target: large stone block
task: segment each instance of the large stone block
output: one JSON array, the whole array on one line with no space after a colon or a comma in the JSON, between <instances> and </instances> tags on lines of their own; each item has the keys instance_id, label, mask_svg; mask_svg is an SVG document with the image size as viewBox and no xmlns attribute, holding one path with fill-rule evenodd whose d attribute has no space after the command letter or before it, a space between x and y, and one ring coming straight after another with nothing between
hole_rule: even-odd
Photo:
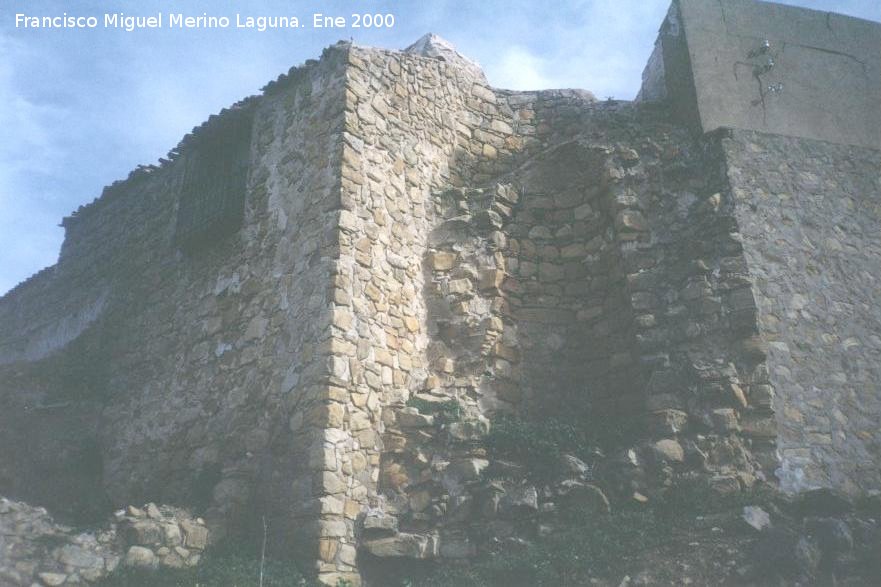
<instances>
[{"instance_id":1,"label":"large stone block","mask_svg":"<svg viewBox=\"0 0 881 587\"><path fill-rule=\"evenodd\" d=\"M437 542L434 536L419 534L402 533L395 536L364 541L364 548L372 555L383 558L396 558L429 559L436 557Z\"/></svg>"}]
</instances>

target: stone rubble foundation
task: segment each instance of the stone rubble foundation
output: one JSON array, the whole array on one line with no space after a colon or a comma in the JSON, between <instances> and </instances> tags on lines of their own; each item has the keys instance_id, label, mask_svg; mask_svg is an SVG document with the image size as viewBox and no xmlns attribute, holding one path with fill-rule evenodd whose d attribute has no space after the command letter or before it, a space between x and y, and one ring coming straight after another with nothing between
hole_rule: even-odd
<instances>
[{"instance_id":1,"label":"stone rubble foundation","mask_svg":"<svg viewBox=\"0 0 881 587\"><path fill-rule=\"evenodd\" d=\"M131 506L115 512L110 520L95 530L81 531L55 521L46 509L0 497L0 587L54 587L62 585L83 585L96 582L120 567L161 568L181 568L196 566L209 542L209 532L202 518L192 516L184 509L147 503L143 508Z\"/></svg>"}]
</instances>

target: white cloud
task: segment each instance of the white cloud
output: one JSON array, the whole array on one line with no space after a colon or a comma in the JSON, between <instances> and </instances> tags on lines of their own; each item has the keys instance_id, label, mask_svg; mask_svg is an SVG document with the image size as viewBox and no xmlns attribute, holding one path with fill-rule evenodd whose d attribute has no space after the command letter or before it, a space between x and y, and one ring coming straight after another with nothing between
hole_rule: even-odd
<instances>
[{"instance_id":1,"label":"white cloud","mask_svg":"<svg viewBox=\"0 0 881 587\"><path fill-rule=\"evenodd\" d=\"M554 87L553 83L546 73L548 63L522 46L513 46L504 50L498 59L487 64L484 68L488 79L493 86L513 90L534 90Z\"/></svg>"},{"instance_id":2,"label":"white cloud","mask_svg":"<svg viewBox=\"0 0 881 587\"><path fill-rule=\"evenodd\" d=\"M0 159L4 164L0 169L0 174L6 174L38 170L57 159L59 154L52 141L53 134L50 129L63 119L64 110L54 105L36 103L16 89L15 80L16 73L15 64L23 64L30 56L25 47L0 33L0 53L6 57L0 64L0 101L7 106L0 110L0 126L8 136L15 136L20 140L13 144L8 141L0 142Z\"/></svg>"},{"instance_id":3,"label":"white cloud","mask_svg":"<svg viewBox=\"0 0 881 587\"><path fill-rule=\"evenodd\" d=\"M657 31L669 4L669 0L620 0L614 3L591 0L561 4L544 13L531 4L526 13L523 8L514 9L500 17L499 26L489 35L480 37L473 45L482 55L489 81L496 86L514 89L574 88L590 90L600 98L611 96L621 99L632 99L638 91L642 69L651 51ZM507 36L519 39L514 46L509 45ZM539 17L542 26L534 25Z\"/></svg>"},{"instance_id":4,"label":"white cloud","mask_svg":"<svg viewBox=\"0 0 881 587\"><path fill-rule=\"evenodd\" d=\"M56 144L53 130L63 123L65 111L56 105L35 102L18 90L15 82L17 65L21 66L33 57L26 48L5 36L0 34L0 53L6 57L0 64L0 103L7 105L0 109L0 125L6 137L15 137L16 141L0 140L0 232L3 236L3 245L0 249L0 295L39 269L54 263L61 244L62 232L57 226L57 220L46 208L55 197L46 186L37 194L34 185L49 185L47 171L61 165L63 154Z\"/></svg>"}]
</instances>

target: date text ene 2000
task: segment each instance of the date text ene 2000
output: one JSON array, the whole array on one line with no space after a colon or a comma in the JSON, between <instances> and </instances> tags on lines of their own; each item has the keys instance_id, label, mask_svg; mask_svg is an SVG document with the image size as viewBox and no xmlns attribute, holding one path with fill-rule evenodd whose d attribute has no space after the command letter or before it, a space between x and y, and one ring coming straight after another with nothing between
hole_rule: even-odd
<instances>
[{"instance_id":1,"label":"date text ene 2000","mask_svg":"<svg viewBox=\"0 0 881 587\"><path fill-rule=\"evenodd\" d=\"M379 13L375 14L366 13L362 14L353 13L348 20L342 16L330 16L319 13L313 14L313 28L392 28L395 23L395 17L392 13L384 14Z\"/></svg>"}]
</instances>

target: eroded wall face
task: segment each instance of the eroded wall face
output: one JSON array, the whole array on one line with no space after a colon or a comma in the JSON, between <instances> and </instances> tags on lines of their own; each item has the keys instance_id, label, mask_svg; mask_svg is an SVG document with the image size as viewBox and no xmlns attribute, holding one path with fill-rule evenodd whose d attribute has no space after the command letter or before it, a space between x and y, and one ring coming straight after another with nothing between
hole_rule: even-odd
<instances>
[{"instance_id":1,"label":"eroded wall face","mask_svg":"<svg viewBox=\"0 0 881 587\"><path fill-rule=\"evenodd\" d=\"M470 72L441 61L402 54L353 48L350 55L343 160L340 256L334 274L334 320L329 343L335 352L327 409L330 418L324 446L325 463L319 570L326 581L354 577L363 513L382 510L398 520L403 543L375 545L364 557L401 547L418 558L465 555L474 547L457 531L439 536L424 533L435 527L454 500L464 498L462 481L444 470L466 470L483 451L478 447L488 416L561 396L563 388L586 382L583 337L573 317L587 307L587 284L576 279L590 272L580 266L587 244L612 222L586 204L600 194L604 176L603 157L575 145L576 154L549 153L536 178L506 176L527 157L560 143L562 130L594 99L588 94L570 91L513 95L492 90ZM463 420L440 433L426 404L451 404L463 413ZM524 262L536 266L518 285L521 248ZM553 378L542 380L543 357L554 360ZM603 304L606 281L599 279L594 304ZM549 221L530 237L537 214ZM563 174L567 161L582 167ZM579 206L575 228L567 220ZM563 173L554 183L545 181L556 172ZM612 264L600 254L594 262ZM506 225L520 222L512 233ZM627 304L621 294L614 303Z\"/></svg>"},{"instance_id":2,"label":"eroded wall face","mask_svg":"<svg viewBox=\"0 0 881 587\"><path fill-rule=\"evenodd\" d=\"M341 172L340 254L333 267L333 319L327 346L334 354L326 408L329 418L324 432L319 567L323 580L333 585L337 578L357 579L356 554L359 516L370 507L381 507L380 487L396 488L411 483L404 465L391 456L403 448L407 440L395 415L415 392L423 390L443 354L429 337L423 260L430 244L434 205L432 192L470 180L472 176L494 172L504 140L498 150L486 141L467 141L477 121L493 119L481 109L495 109L495 94L469 72L433 59L352 47L347 75L346 122ZM453 373L441 367L445 378Z\"/></svg>"},{"instance_id":3,"label":"eroded wall face","mask_svg":"<svg viewBox=\"0 0 881 587\"><path fill-rule=\"evenodd\" d=\"M881 294L881 195L878 184L881 159L877 150L735 130L723 143L729 178L758 305L760 329L768 344L770 378L774 387L779 433L781 486L788 492L829 485L856 494L879 489L881 448L878 423L881 412L881 312L878 305Z\"/></svg>"},{"instance_id":4,"label":"eroded wall face","mask_svg":"<svg viewBox=\"0 0 881 587\"><path fill-rule=\"evenodd\" d=\"M311 541L306 522L314 519L310 444L324 425L321 411L314 409L329 366L319 333L331 322L327 309L331 261L338 252L340 135L343 121L344 59L332 49L321 63L297 70L261 97L213 119L179 146L180 155L172 162L111 187L108 194L67 221L67 236L59 264L4 299L4 331L24 338L6 346L34 348L38 328L19 328L14 321L38 325L77 301L84 300L70 315L90 325L61 351L50 339L58 336L44 328L45 347L56 346L54 355L33 366L54 365L89 339L95 344L88 354L91 379L68 391L71 372L64 367L35 403L69 402L73 411L86 404L99 418L93 432L103 467L103 487L113 505L149 500L195 506L211 520L258 524L261 512L269 512L275 548L289 544L295 527L304 541ZM225 149L234 151L230 162L246 169L217 175L202 183L199 167L206 160L215 167ZM56 415L34 421L32 437L46 436ZM198 204L180 213L181 198L193 198ZM103 300L92 318L93 300ZM225 225L238 212L240 222ZM5 393L20 392L12 383Z\"/></svg>"},{"instance_id":5,"label":"eroded wall face","mask_svg":"<svg viewBox=\"0 0 881 587\"><path fill-rule=\"evenodd\" d=\"M559 416L576 403L583 415L600 412L611 413L625 407L635 387L624 367L632 364L630 316L620 268L620 253L615 241L612 212L607 206L610 181L607 167L610 151L599 146L572 140L529 159L511 178L520 197L504 230L508 237L505 252L509 277L504 284L513 321L517 326L519 354L517 387L523 400L514 407L531 411L535 417ZM540 116L553 119L554 101L550 97L539 106Z\"/></svg>"},{"instance_id":6,"label":"eroded wall face","mask_svg":"<svg viewBox=\"0 0 881 587\"><path fill-rule=\"evenodd\" d=\"M730 202L719 197L718 154L703 154L704 145L667 121L666 112L598 104L579 92L489 93L483 84L464 84L436 62L396 54L353 51L343 170L343 216L339 273L335 282L334 381L327 408L335 423L325 439L326 491L320 568L328 581L369 567L376 557L461 558L475 554L474 526L505 524L480 509L472 491L488 461L480 440L488 421L503 411L543 417L569 410L595 418L629 417L638 425L646 459L682 470L696 467L713 472L713 482L725 491L751 485L773 455L774 422L769 403L760 399L767 382L763 351L756 338L755 308ZM413 108L427 96L443 109L435 117L415 116ZM459 415L444 423L443 410L452 404ZM408 72L421 70L422 86Z\"/></svg>"},{"instance_id":7,"label":"eroded wall face","mask_svg":"<svg viewBox=\"0 0 881 587\"><path fill-rule=\"evenodd\" d=\"M538 127L547 140L560 145L526 162L511 177L524 188L509 229L518 235L519 250L513 250L508 268L518 304L539 306L549 316L565 316L554 325L550 319L538 329L528 319L517 321L521 347L529 342L529 334L536 332L558 346L535 344L523 353L521 389L537 404L547 407L557 402L570 411L582 410L586 424L614 417L619 427L630 426L624 437L655 443L644 455L647 461L676 458L678 467L696 466L712 473L712 482L720 487L748 486L775 467L775 428L749 275L730 198L723 198L722 158L713 140L695 139L683 127L669 123L669 110L598 104L578 107L546 97L536 103ZM574 147L583 153L565 167L580 172L567 174L556 168ZM543 170L544 181L534 182L540 175L528 171L532 164ZM536 250L539 266L546 264L544 274L532 271Z\"/></svg>"}]
</instances>

